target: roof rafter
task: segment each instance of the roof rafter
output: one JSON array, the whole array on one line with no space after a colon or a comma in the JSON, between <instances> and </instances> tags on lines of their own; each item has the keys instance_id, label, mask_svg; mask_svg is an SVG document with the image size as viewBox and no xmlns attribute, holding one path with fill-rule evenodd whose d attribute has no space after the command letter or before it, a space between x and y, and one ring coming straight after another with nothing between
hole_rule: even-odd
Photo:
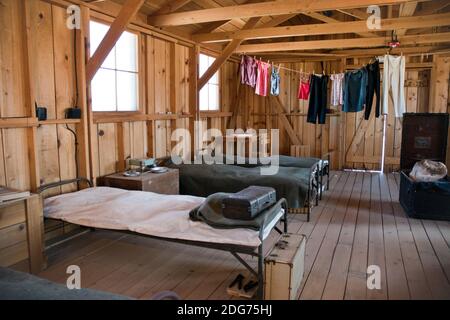
<instances>
[{"instance_id":1,"label":"roof rafter","mask_svg":"<svg viewBox=\"0 0 450 320\"><path fill-rule=\"evenodd\" d=\"M404 17L413 16L416 9L418 5L418 2L409 2L400 5L399 16L400 17ZM404 29L398 30L397 33L398 36L402 36L406 34L407 30L406 28Z\"/></svg>"},{"instance_id":2,"label":"roof rafter","mask_svg":"<svg viewBox=\"0 0 450 320\"><path fill-rule=\"evenodd\" d=\"M236 53L253 53L265 51L267 52L282 51L308 50L325 49L348 48L358 48L381 47L386 46L386 37L376 37L374 38L360 38L348 39L326 40L302 41L255 44L241 45L236 51ZM446 33L436 33L411 36L404 36L398 38L403 45L414 45L430 43L439 43L450 42L450 32Z\"/></svg>"},{"instance_id":3,"label":"roof rafter","mask_svg":"<svg viewBox=\"0 0 450 320\"><path fill-rule=\"evenodd\" d=\"M333 0L335 1L323 0L308 1L300 0L280 0L276 1L263 2L217 8L198 10L155 16L150 18L149 22L156 26L173 26L218 21L229 20L237 18L246 18L278 15L317 11L321 11L363 7L371 5L383 5L400 4L409 1L405 0ZM420 0L423 1L431 1L429 0Z\"/></svg>"},{"instance_id":4,"label":"roof rafter","mask_svg":"<svg viewBox=\"0 0 450 320\"><path fill-rule=\"evenodd\" d=\"M193 40L197 42L216 42L229 41L235 39L240 39L244 40L255 39L278 38L295 36L339 34L348 33L362 32L367 29L366 21L352 21L350 22L342 22L323 24L309 24L305 25L289 26L266 28L258 28L251 30L241 30L233 32L224 32L200 34L193 36ZM450 13L409 17L386 19L382 20L380 31L386 31L399 29L416 28L423 28L450 25Z\"/></svg>"},{"instance_id":5,"label":"roof rafter","mask_svg":"<svg viewBox=\"0 0 450 320\"><path fill-rule=\"evenodd\" d=\"M181 8L192 1L193 0L167 0L165 4L158 10L154 13L151 15L159 15L172 13Z\"/></svg>"},{"instance_id":6,"label":"roof rafter","mask_svg":"<svg viewBox=\"0 0 450 320\"><path fill-rule=\"evenodd\" d=\"M320 21L327 23L338 23L342 21L340 21L336 19L317 12L304 12L303 14ZM355 34L359 35L362 37L372 37L377 36L376 34L368 32L355 32Z\"/></svg>"}]
</instances>

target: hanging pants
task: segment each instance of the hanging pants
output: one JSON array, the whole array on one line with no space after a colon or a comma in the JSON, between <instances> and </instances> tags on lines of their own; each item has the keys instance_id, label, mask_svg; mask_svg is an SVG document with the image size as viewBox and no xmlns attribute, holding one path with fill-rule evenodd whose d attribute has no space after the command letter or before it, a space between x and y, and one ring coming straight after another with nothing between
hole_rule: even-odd
<instances>
[{"instance_id":1,"label":"hanging pants","mask_svg":"<svg viewBox=\"0 0 450 320\"><path fill-rule=\"evenodd\" d=\"M404 116L403 115L406 111L405 92L404 88L405 80L405 56L394 56L386 55L384 58L383 90L383 113L388 115L389 93L391 91L391 95L395 112L395 116L399 118Z\"/></svg>"},{"instance_id":2,"label":"hanging pants","mask_svg":"<svg viewBox=\"0 0 450 320\"><path fill-rule=\"evenodd\" d=\"M380 72L379 61L374 62L374 63L367 65L366 69L368 74L368 79L366 96L365 119L366 121L370 118L373 102L374 95L376 94L376 101L375 110L376 117L377 119L380 115Z\"/></svg>"},{"instance_id":3,"label":"hanging pants","mask_svg":"<svg viewBox=\"0 0 450 320\"><path fill-rule=\"evenodd\" d=\"M311 78L310 88L309 107L307 117L307 123L316 123L318 117L318 124L325 124L326 122L327 96L327 88L329 76L320 76L312 75Z\"/></svg>"}]
</instances>

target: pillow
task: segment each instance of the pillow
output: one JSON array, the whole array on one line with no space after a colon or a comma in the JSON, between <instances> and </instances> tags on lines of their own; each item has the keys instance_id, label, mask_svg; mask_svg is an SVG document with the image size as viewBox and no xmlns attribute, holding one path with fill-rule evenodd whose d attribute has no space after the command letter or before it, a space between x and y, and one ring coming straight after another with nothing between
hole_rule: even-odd
<instances>
[{"instance_id":1,"label":"pillow","mask_svg":"<svg viewBox=\"0 0 450 320\"><path fill-rule=\"evenodd\" d=\"M413 168L410 174L410 177L415 180L421 182L434 182L439 180L447 176L447 167L443 163L430 160L423 160L416 163Z\"/></svg>"}]
</instances>

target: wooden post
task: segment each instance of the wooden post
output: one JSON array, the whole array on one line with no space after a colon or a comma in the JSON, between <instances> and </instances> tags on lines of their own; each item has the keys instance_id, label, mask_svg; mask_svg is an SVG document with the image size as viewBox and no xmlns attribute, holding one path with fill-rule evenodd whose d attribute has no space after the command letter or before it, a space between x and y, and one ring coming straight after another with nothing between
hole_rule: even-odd
<instances>
[{"instance_id":1,"label":"wooden post","mask_svg":"<svg viewBox=\"0 0 450 320\"><path fill-rule=\"evenodd\" d=\"M195 146L196 137L195 122L200 120L199 103L198 101L199 97L198 83L199 73L199 62L200 46L196 45L189 50L189 115L190 113L189 122L189 129L190 133L191 145L191 154L190 159L193 160L196 153Z\"/></svg>"},{"instance_id":2,"label":"wooden post","mask_svg":"<svg viewBox=\"0 0 450 320\"><path fill-rule=\"evenodd\" d=\"M40 199L38 195L33 195L26 199L26 216L27 234L29 257L30 273L37 274L42 271L45 265L44 250L43 227L43 210Z\"/></svg>"},{"instance_id":3,"label":"wooden post","mask_svg":"<svg viewBox=\"0 0 450 320\"><path fill-rule=\"evenodd\" d=\"M30 25L29 4L28 0L20 3L24 6L21 8L24 16L23 23L23 39L25 55L25 58L23 62L24 68L24 75L26 79L24 83L26 95L25 100L26 104L26 108L28 111L28 115L32 118L36 118L36 111L34 105L34 101L36 100L34 84L34 77L31 65L32 64L31 57L31 53L29 51L31 44ZM40 187L40 172L37 135L37 127L34 126L27 129L27 143L29 160L30 182L30 189L33 193Z\"/></svg>"},{"instance_id":4,"label":"wooden post","mask_svg":"<svg viewBox=\"0 0 450 320\"><path fill-rule=\"evenodd\" d=\"M81 116L82 114L81 122L76 125L76 131L78 143L78 176L88 178L86 179L91 179L92 175L90 169L90 160L89 130L89 118L90 111L88 107L88 101L86 76L86 56L87 58L86 40L89 33L87 29L89 25L89 9L82 5L81 10L81 18L82 20L81 29L76 30L76 53L78 81L78 100L80 105L78 106L81 110Z\"/></svg>"},{"instance_id":5,"label":"wooden post","mask_svg":"<svg viewBox=\"0 0 450 320\"><path fill-rule=\"evenodd\" d=\"M434 65L431 72L430 88L429 107L429 112L440 113L446 113L448 110L449 86L450 64L450 57L434 56Z\"/></svg>"}]
</instances>

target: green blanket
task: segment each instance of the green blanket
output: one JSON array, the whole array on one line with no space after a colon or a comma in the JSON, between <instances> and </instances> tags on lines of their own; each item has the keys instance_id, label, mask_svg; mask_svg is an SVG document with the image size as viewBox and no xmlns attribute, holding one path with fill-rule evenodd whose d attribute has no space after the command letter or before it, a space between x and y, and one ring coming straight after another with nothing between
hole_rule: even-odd
<instances>
[{"instance_id":1,"label":"green blanket","mask_svg":"<svg viewBox=\"0 0 450 320\"><path fill-rule=\"evenodd\" d=\"M317 158L305 157L295 157L280 155L279 158L279 166L282 167L312 168L317 167L321 159ZM258 167L262 165L259 160L247 158L241 159L241 163L237 163L237 158L230 157L224 156L224 164L226 164L227 159L233 160L234 165L244 167L250 168L254 167Z\"/></svg>"},{"instance_id":2,"label":"green blanket","mask_svg":"<svg viewBox=\"0 0 450 320\"><path fill-rule=\"evenodd\" d=\"M230 228L247 228L259 231L264 227L266 221L270 221L279 213L282 208L280 202L268 208L262 212L252 220L246 220L228 219L222 215L222 200L228 197L231 193L216 193L207 197L207 198L201 205L190 212L190 218L194 221L202 221L215 228L229 229Z\"/></svg>"},{"instance_id":3,"label":"green blanket","mask_svg":"<svg viewBox=\"0 0 450 320\"><path fill-rule=\"evenodd\" d=\"M231 165L182 164L171 166L180 170L180 192L181 194L205 197L219 192L232 193L238 192L250 186L263 186L275 188L277 195L277 199L286 198L289 208L302 208L306 203L310 182L311 171L309 168L281 167L276 175L261 175L260 168L256 167L249 168Z\"/></svg>"}]
</instances>

